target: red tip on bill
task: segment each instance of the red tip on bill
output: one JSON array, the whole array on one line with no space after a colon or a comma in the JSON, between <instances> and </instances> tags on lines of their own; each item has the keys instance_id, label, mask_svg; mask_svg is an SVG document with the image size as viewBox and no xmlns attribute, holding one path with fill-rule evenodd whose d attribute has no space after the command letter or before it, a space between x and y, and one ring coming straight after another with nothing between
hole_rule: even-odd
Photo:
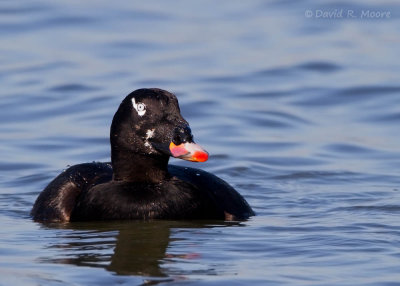
<instances>
[{"instance_id":1,"label":"red tip on bill","mask_svg":"<svg viewBox=\"0 0 400 286\"><path fill-rule=\"evenodd\" d=\"M173 157L182 159L195 162L204 162L208 160L208 152L206 151L200 146L194 143L188 143L190 142L183 143L179 145L175 145L172 141L169 147L171 153Z\"/></svg>"}]
</instances>

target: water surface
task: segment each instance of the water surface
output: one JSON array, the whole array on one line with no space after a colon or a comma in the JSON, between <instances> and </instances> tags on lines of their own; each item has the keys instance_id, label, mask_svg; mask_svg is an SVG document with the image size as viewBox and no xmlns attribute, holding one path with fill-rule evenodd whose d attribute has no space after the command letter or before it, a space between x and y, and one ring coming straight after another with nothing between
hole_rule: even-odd
<instances>
[{"instance_id":1,"label":"water surface","mask_svg":"<svg viewBox=\"0 0 400 286\"><path fill-rule=\"evenodd\" d=\"M400 116L399 5L392 1L330 1L323 4L316 1L201 1L154 1L139 3L117 2L43 1L4 1L0 3L0 139L0 285L140 285L145 284L176 285L400 285L400 169L399 132ZM196 140L211 153L208 163L196 165L225 179L243 195L257 212L257 216L245 222L193 221L106 222L56 224L38 224L30 219L29 212L38 194L52 178L69 165L85 162L110 160L108 136L111 119L123 97L133 90L141 87L159 87L178 94L183 115L190 123ZM318 11L332 12L336 9L354 12L358 17L317 17ZM363 10L390 12L390 18L360 18ZM171 160L175 164L194 166L186 162Z\"/></svg>"}]
</instances>

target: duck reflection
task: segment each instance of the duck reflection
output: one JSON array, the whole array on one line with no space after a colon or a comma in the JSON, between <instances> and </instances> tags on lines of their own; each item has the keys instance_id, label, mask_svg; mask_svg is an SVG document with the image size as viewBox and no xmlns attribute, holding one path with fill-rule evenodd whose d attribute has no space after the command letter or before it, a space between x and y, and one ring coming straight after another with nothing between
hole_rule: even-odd
<instances>
[{"instance_id":1,"label":"duck reflection","mask_svg":"<svg viewBox=\"0 0 400 286\"><path fill-rule=\"evenodd\" d=\"M111 263L107 266L107 270L112 271L118 274L130 274L150 276L165 276L160 268L160 262L166 257L166 251L169 241L170 231L171 225L164 223L159 222L155 223L137 223L135 228L125 228L119 231L115 247L114 252L111 258Z\"/></svg>"},{"instance_id":2,"label":"duck reflection","mask_svg":"<svg viewBox=\"0 0 400 286\"><path fill-rule=\"evenodd\" d=\"M158 277L167 277L161 266L165 258L172 256L167 254L167 248L170 242L170 237L171 229L178 228L206 228L232 225L232 222L226 224L219 222L190 222L168 221L129 221L117 222L102 222L55 224L48 224L44 227L55 228L61 230L56 232L57 236L56 242L48 247L57 249L55 256L40 259L44 262L71 264L82 266L101 267L119 275L134 275Z\"/></svg>"}]
</instances>

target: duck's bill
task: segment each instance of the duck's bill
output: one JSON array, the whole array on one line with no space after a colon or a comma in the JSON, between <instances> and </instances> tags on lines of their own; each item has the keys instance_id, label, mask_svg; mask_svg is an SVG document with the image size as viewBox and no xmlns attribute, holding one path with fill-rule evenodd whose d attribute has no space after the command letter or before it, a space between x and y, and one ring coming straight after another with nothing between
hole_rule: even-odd
<instances>
[{"instance_id":1,"label":"duck's bill","mask_svg":"<svg viewBox=\"0 0 400 286\"><path fill-rule=\"evenodd\" d=\"M201 146L192 142L188 142L180 144L181 145L176 145L172 142L171 141L169 148L170 151L173 157L177 158L194 162L204 162L208 160L208 152L204 150Z\"/></svg>"}]
</instances>

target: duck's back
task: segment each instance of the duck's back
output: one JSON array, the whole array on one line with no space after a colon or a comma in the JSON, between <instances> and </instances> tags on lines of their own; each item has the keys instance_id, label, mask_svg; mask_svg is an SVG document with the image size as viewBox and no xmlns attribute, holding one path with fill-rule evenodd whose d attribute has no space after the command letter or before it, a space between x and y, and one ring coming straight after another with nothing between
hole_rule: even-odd
<instances>
[{"instance_id":1,"label":"duck's back","mask_svg":"<svg viewBox=\"0 0 400 286\"><path fill-rule=\"evenodd\" d=\"M36 201L31 212L33 219L37 221L69 221L70 219L71 213L77 202L81 193L86 190L96 185L110 181L112 178L112 168L110 163L93 162L95 163L85 163L72 166L65 170L49 183L47 187L41 192Z\"/></svg>"},{"instance_id":2,"label":"duck's back","mask_svg":"<svg viewBox=\"0 0 400 286\"><path fill-rule=\"evenodd\" d=\"M174 176L157 183L117 181L113 181L98 185L82 193L71 215L71 221L90 220L109 220L132 219L146 220L149 219L212 219L223 218L223 212L214 206L214 203L207 193L201 191L194 185L181 180Z\"/></svg>"},{"instance_id":3,"label":"duck's back","mask_svg":"<svg viewBox=\"0 0 400 286\"><path fill-rule=\"evenodd\" d=\"M36 201L31 213L34 219L40 221L74 221L97 220L126 219L209 219L240 220L245 219L254 214L251 208L240 194L226 182L214 175L199 169L170 165L168 167L170 178L159 183L147 183L116 181L112 181L112 168L110 163L86 163L70 167L54 179L42 192Z\"/></svg>"},{"instance_id":4,"label":"duck's back","mask_svg":"<svg viewBox=\"0 0 400 286\"><path fill-rule=\"evenodd\" d=\"M168 169L171 175L175 176L181 180L189 183L195 185L198 190L208 196L217 210L217 213L221 216L216 219L235 220L242 220L254 215L254 212L245 200L235 189L222 179L212 174L200 169L170 165L169 164Z\"/></svg>"}]
</instances>

